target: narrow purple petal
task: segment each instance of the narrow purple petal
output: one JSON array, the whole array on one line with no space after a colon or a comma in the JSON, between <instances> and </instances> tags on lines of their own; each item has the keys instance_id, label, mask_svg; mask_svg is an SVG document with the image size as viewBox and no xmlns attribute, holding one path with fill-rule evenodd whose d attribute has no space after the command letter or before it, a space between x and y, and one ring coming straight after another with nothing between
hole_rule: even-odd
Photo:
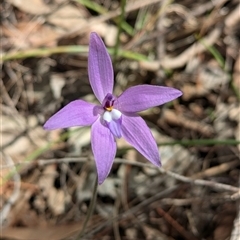
<instances>
[{"instance_id":1,"label":"narrow purple petal","mask_svg":"<svg viewBox=\"0 0 240 240\"><path fill-rule=\"evenodd\" d=\"M102 103L102 102L107 94L108 93L112 93L114 81L113 80L113 69L111 59L104 44L102 40L98 35L98 34L93 32L90 36L89 51L88 67L88 71L90 83L94 93L98 100Z\"/></svg>"},{"instance_id":2,"label":"narrow purple petal","mask_svg":"<svg viewBox=\"0 0 240 240\"><path fill-rule=\"evenodd\" d=\"M76 126L88 126L92 125L94 121L98 118L97 114L95 112L96 105L86 102L82 100L76 100L71 102L64 107L51 117L47 121L44 125L44 129L48 130L52 130L62 128L66 128Z\"/></svg>"},{"instance_id":3,"label":"narrow purple petal","mask_svg":"<svg viewBox=\"0 0 240 240\"><path fill-rule=\"evenodd\" d=\"M92 149L96 164L97 171L98 177L98 183L101 184L107 177L108 176L112 166L116 152L116 143L113 135L108 128L103 125L100 121L101 120L97 120L92 126L91 133L91 137Z\"/></svg>"},{"instance_id":4,"label":"narrow purple petal","mask_svg":"<svg viewBox=\"0 0 240 240\"><path fill-rule=\"evenodd\" d=\"M146 158L152 163L157 166L161 166L160 158L160 154L155 140L150 130L143 119L141 117L137 116L130 116L122 115L122 134L126 141L128 142L134 147Z\"/></svg>"},{"instance_id":5,"label":"narrow purple petal","mask_svg":"<svg viewBox=\"0 0 240 240\"><path fill-rule=\"evenodd\" d=\"M115 104L116 108L120 110L120 111L132 113L142 111L152 107L161 105L165 103L173 100L177 98L182 95L182 92L174 88L158 86L146 85L137 85L139 86L130 87L119 96Z\"/></svg>"}]
</instances>

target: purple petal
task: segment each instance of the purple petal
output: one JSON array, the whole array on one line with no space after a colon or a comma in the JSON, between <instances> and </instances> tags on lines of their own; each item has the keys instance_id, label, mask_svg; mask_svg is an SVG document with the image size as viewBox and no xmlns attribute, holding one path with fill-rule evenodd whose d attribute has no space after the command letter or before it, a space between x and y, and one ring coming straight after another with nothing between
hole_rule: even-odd
<instances>
[{"instance_id":1,"label":"purple petal","mask_svg":"<svg viewBox=\"0 0 240 240\"><path fill-rule=\"evenodd\" d=\"M97 114L95 112L96 105L80 100L76 100L71 102L64 107L51 117L47 121L44 125L44 129L49 130L57 129L62 128L66 128L76 126L88 126L92 125L94 121L98 118Z\"/></svg>"},{"instance_id":2,"label":"purple petal","mask_svg":"<svg viewBox=\"0 0 240 240\"><path fill-rule=\"evenodd\" d=\"M111 169L116 152L116 143L113 135L107 127L106 127L98 120L92 125L91 136L92 149L96 164L97 171L98 177L98 183L101 184L107 177L108 176Z\"/></svg>"},{"instance_id":3,"label":"purple petal","mask_svg":"<svg viewBox=\"0 0 240 240\"><path fill-rule=\"evenodd\" d=\"M131 87L129 88L120 95L117 100L115 105L117 109L121 110L120 111L132 113L142 111L155 106L161 105L165 103L173 100L177 98L182 95L182 92L174 88L158 86L146 85L139 85L137 86Z\"/></svg>"},{"instance_id":4,"label":"purple petal","mask_svg":"<svg viewBox=\"0 0 240 240\"><path fill-rule=\"evenodd\" d=\"M111 59L104 44L102 40L97 34L98 33L91 33L90 38L89 48L88 71L90 83L94 93L98 100L102 103L102 102L107 94L108 93L112 93L114 81L113 80L113 71Z\"/></svg>"},{"instance_id":5,"label":"purple petal","mask_svg":"<svg viewBox=\"0 0 240 240\"><path fill-rule=\"evenodd\" d=\"M160 158L160 154L155 140L150 130L143 119L141 117L137 116L130 116L122 115L122 134L126 141L128 142L134 147L146 158L152 163L157 166L161 166Z\"/></svg>"}]
</instances>

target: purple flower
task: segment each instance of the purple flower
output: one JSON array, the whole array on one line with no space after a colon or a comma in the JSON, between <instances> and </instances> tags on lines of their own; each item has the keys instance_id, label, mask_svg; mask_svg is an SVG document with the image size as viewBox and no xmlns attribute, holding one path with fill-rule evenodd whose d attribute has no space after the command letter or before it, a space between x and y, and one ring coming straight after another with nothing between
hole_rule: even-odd
<instances>
[{"instance_id":1,"label":"purple flower","mask_svg":"<svg viewBox=\"0 0 240 240\"><path fill-rule=\"evenodd\" d=\"M146 109L166 103L182 95L182 92L174 88L149 85L140 85L129 88L118 97L113 95L113 90L114 78L112 65L110 57L102 40L96 33L91 33L90 37L88 67L88 71L91 87L96 97L101 104L97 105L80 100L76 100L71 102L55 114L45 123L44 128L47 130L77 126L91 126L91 142L93 154L95 159L98 177L98 183L101 184L107 177L111 169L116 152L116 143L115 139L122 137L133 146L145 157L152 163L157 166L161 166L160 160L160 156L157 145L153 137L151 132L145 122L137 113Z\"/></svg>"}]
</instances>

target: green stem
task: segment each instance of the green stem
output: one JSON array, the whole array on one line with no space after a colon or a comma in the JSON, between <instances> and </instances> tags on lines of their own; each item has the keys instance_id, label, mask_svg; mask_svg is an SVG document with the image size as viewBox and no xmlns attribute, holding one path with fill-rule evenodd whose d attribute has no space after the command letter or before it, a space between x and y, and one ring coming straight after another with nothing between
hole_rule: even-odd
<instances>
[{"instance_id":1,"label":"green stem","mask_svg":"<svg viewBox=\"0 0 240 240\"><path fill-rule=\"evenodd\" d=\"M19 59L23 59L33 57L44 57L55 54L70 53L77 54L81 53L83 54L87 54L88 52L88 47L86 46L77 45L77 46L70 45L68 46L60 46L47 48L43 48L29 49L21 51L15 52L11 52L3 54L2 58L0 61L5 62L11 60ZM148 57L144 55L130 51L126 51L121 49L118 49L118 55L124 58L140 61L142 60L147 61L148 61ZM108 53L113 54L115 49L111 48L107 50L110 52Z\"/></svg>"},{"instance_id":2,"label":"green stem","mask_svg":"<svg viewBox=\"0 0 240 240\"><path fill-rule=\"evenodd\" d=\"M81 53L88 53L88 47L86 46L72 45L70 46L60 46L48 48L42 48L30 49L9 53L3 54L2 59L3 62L15 59L23 59L31 57L45 57L53 54L72 53L76 53L74 54Z\"/></svg>"},{"instance_id":3,"label":"green stem","mask_svg":"<svg viewBox=\"0 0 240 240\"><path fill-rule=\"evenodd\" d=\"M96 2L95 2L91 0L74 0L76 1L88 8L100 14L104 14L108 12L108 9L102 6ZM123 30L129 34L129 35L133 36L134 32L134 30L131 25L130 25L125 21L123 21L121 26ZM116 23L118 23L118 17L111 19Z\"/></svg>"},{"instance_id":4,"label":"green stem","mask_svg":"<svg viewBox=\"0 0 240 240\"><path fill-rule=\"evenodd\" d=\"M122 24L124 20L125 12L126 0L121 0L121 14L119 18L118 27L118 31L116 43L114 50L114 64L116 61L116 57L117 59L119 49L120 41L120 36L122 29Z\"/></svg>"},{"instance_id":5,"label":"green stem","mask_svg":"<svg viewBox=\"0 0 240 240\"><path fill-rule=\"evenodd\" d=\"M87 227L87 225L91 217L92 216L96 201L97 195L98 180L97 176L95 179L93 191L92 197L88 210L87 215L86 217L82 228L76 239L76 240L80 240L84 234L85 231Z\"/></svg>"}]
</instances>

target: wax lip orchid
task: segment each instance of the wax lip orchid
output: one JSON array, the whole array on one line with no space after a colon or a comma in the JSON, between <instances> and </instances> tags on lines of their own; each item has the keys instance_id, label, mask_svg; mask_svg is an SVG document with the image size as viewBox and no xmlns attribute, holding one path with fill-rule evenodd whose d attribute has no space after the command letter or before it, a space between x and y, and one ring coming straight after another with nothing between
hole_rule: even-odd
<instances>
[{"instance_id":1,"label":"wax lip orchid","mask_svg":"<svg viewBox=\"0 0 240 240\"><path fill-rule=\"evenodd\" d=\"M45 123L44 128L47 130L77 126L91 126L91 143L93 154L95 159L98 177L98 183L101 184L107 178L112 166L116 152L116 138L122 137L135 148L152 163L157 166L161 166L160 157L157 145L145 121L136 113L152 107L160 105L173 100L182 95L182 92L176 89L168 87L148 85L141 85L130 87L119 96L117 97L113 95L113 88L114 80L113 69L111 59L101 38L95 33L91 33L89 47L88 70L89 78L92 89L96 97L99 101L101 105L97 105L80 100L76 100L71 102L55 114Z\"/></svg>"}]
</instances>

